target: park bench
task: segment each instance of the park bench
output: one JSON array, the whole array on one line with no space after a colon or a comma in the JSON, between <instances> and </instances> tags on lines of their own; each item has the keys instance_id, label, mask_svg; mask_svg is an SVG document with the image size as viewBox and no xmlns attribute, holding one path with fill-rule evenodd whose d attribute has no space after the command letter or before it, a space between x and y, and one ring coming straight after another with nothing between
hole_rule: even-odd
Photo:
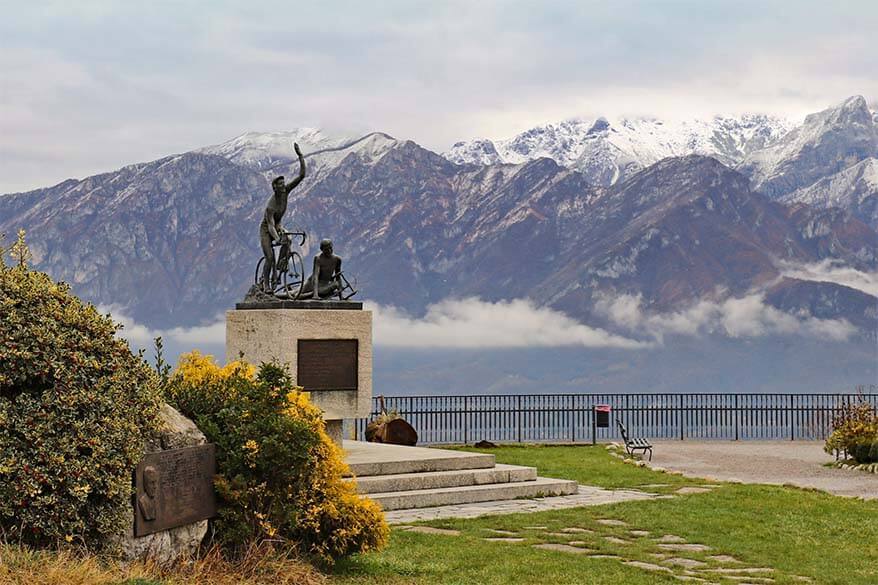
<instances>
[{"instance_id":1,"label":"park bench","mask_svg":"<svg viewBox=\"0 0 878 585\"><path fill-rule=\"evenodd\" d=\"M634 455L635 451L649 451L649 459L651 462L652 454L652 446L645 438L630 438L626 428L621 421L622 420L617 419L617 423L627 451L629 455Z\"/></svg>"}]
</instances>

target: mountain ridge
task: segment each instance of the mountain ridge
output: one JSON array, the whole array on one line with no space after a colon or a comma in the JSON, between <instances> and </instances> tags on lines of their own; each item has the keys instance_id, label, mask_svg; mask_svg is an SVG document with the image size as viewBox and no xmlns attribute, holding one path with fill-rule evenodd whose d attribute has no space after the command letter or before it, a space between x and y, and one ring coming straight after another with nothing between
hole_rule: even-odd
<instances>
[{"instance_id":1,"label":"mountain ridge","mask_svg":"<svg viewBox=\"0 0 878 585\"><path fill-rule=\"evenodd\" d=\"M581 171L596 185L609 186L664 158L692 154L713 156L725 164L733 165L743 160L744 154L773 142L792 127L791 121L779 117L757 114L745 114L737 117L715 116L709 120L699 119L667 121L652 117L616 118L609 120L603 116L593 119L576 118L538 126L505 140L476 139L470 142L458 142L443 155L459 164L473 163L478 164L519 163L538 157L553 158L558 164Z\"/></svg>"},{"instance_id":2,"label":"mountain ridge","mask_svg":"<svg viewBox=\"0 0 878 585\"><path fill-rule=\"evenodd\" d=\"M753 188L785 203L803 202L819 208L841 206L878 230L878 180L874 180L873 164L878 163L878 114L863 96L851 96L838 104L807 116L799 125L786 118L756 114L746 114L669 122L650 117L609 119L601 117L593 119L576 118L534 127L509 139L494 141L482 138L457 143L443 155L458 164L495 164L524 161L539 157L551 158L563 166L584 172L591 184L609 186L666 157L699 154L711 156L751 177ZM853 169L862 164L862 173Z\"/></svg>"},{"instance_id":3,"label":"mountain ridge","mask_svg":"<svg viewBox=\"0 0 878 585\"><path fill-rule=\"evenodd\" d=\"M29 192L0 196L0 232L28 228L36 266L71 283L79 294L99 304L119 306L130 317L154 327L188 326L212 320L241 297L251 282L259 253L257 231L272 178L280 169L297 172L291 141L304 137L320 148L306 154L307 178L290 196L286 226L306 228L311 238L301 252L310 255L318 238L331 237L366 297L419 315L431 304L450 297L478 296L488 301L528 298L583 320L601 321L594 305L602 295L640 295L646 310L673 311L700 300L761 292L781 309L796 312L811 307L873 333L878 315L870 314L860 291L848 292L834 285L783 283L779 261L812 265L829 259L868 273L876 271L875 230L844 209L817 208L795 201L788 207L753 189L751 178L711 157L694 154L665 158L608 186L594 185L587 174L545 158L490 165L458 164L411 141L379 133L343 139L310 129L266 136L252 133L212 146ZM593 123L586 131L609 133L611 125Z\"/></svg>"}]
</instances>

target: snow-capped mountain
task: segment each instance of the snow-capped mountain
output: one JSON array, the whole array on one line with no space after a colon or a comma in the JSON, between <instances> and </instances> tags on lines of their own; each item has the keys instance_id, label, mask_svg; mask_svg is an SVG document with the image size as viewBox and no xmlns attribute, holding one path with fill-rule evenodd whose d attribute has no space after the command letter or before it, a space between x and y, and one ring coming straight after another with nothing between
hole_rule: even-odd
<instances>
[{"instance_id":1,"label":"snow-capped mountain","mask_svg":"<svg viewBox=\"0 0 878 585\"><path fill-rule=\"evenodd\" d=\"M479 139L455 144L444 156L456 164L493 165L503 163L520 163L539 158L551 158L561 166L581 171L592 185L609 186L666 157L698 154L712 157L750 177L752 187L774 199L790 204L802 203L822 209L834 206L848 211L878 229L878 196L875 173L878 162L878 114L862 96L853 96L834 106L810 115L799 125L786 118L752 114L735 117L718 116L708 120L665 121L654 118L577 119L536 127L508 140Z\"/></svg>"},{"instance_id":2,"label":"snow-capped mountain","mask_svg":"<svg viewBox=\"0 0 878 585\"><path fill-rule=\"evenodd\" d=\"M778 197L810 185L823 178L844 170L870 157L878 157L878 128L866 101L862 96L853 96L838 105L807 116L803 124L795 128L776 143L750 153L738 168L750 177L753 187L773 197Z\"/></svg>"},{"instance_id":3,"label":"snow-capped mountain","mask_svg":"<svg viewBox=\"0 0 878 585\"><path fill-rule=\"evenodd\" d=\"M374 132L364 135L331 135L321 129L309 128L300 128L285 132L248 132L223 143L199 149L193 152L220 156L232 163L261 173L270 179L279 174L289 173L294 176L298 171L297 157L294 151L294 143L298 143L305 157L309 175L318 176L336 167L347 156L353 153L368 160L376 160L385 154L398 143L394 138L381 132Z\"/></svg>"},{"instance_id":4,"label":"snow-capped mountain","mask_svg":"<svg viewBox=\"0 0 878 585\"><path fill-rule=\"evenodd\" d=\"M536 127L507 140L480 139L456 143L444 156L456 164L522 163L542 157L554 159L559 165L581 171L592 184L605 186L613 184L666 157L696 154L710 156L729 166L737 165L749 154L775 143L794 126L790 120L774 116L748 114L736 117L717 116L711 119L668 120L646 117L610 119L605 118L589 119L577 118Z\"/></svg>"},{"instance_id":5,"label":"snow-capped mountain","mask_svg":"<svg viewBox=\"0 0 878 585\"><path fill-rule=\"evenodd\" d=\"M292 146L297 141L304 152L311 152L328 148L336 148L359 137L360 136L331 136L321 129L311 128L299 128L291 131L281 132L247 132L223 143L198 149L197 152L222 156L232 162L258 170L269 168L278 164L297 160Z\"/></svg>"},{"instance_id":6,"label":"snow-capped mountain","mask_svg":"<svg viewBox=\"0 0 878 585\"><path fill-rule=\"evenodd\" d=\"M752 186L772 198L788 204L802 203L819 208L837 207L848 211L878 229L878 112L872 111L863 96L854 96L833 107L808 116L802 125L795 128L775 144L750 154L737 169L751 177Z\"/></svg>"}]
</instances>

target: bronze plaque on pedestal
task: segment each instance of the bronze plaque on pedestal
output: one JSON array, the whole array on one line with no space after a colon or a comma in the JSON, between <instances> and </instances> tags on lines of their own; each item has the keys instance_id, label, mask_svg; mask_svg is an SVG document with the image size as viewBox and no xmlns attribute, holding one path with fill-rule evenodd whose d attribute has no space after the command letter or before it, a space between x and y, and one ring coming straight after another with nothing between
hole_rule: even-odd
<instances>
[{"instance_id":1,"label":"bronze plaque on pedestal","mask_svg":"<svg viewBox=\"0 0 878 585\"><path fill-rule=\"evenodd\" d=\"M216 467L214 444L207 444L191 447L150 453L146 454L135 470L135 536L142 536L207 519L217 514L213 482Z\"/></svg>"},{"instance_id":2,"label":"bronze plaque on pedestal","mask_svg":"<svg viewBox=\"0 0 878 585\"><path fill-rule=\"evenodd\" d=\"M299 339L298 344L297 369L297 385L303 387L306 392L317 391L356 391L358 387L358 339L327 339L313 340Z\"/></svg>"}]
</instances>

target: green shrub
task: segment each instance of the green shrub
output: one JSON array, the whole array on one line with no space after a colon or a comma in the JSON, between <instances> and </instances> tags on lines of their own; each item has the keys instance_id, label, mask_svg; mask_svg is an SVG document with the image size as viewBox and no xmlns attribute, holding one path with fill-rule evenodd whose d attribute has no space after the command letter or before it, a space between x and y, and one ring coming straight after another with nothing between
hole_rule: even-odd
<instances>
[{"instance_id":1,"label":"green shrub","mask_svg":"<svg viewBox=\"0 0 878 585\"><path fill-rule=\"evenodd\" d=\"M878 414L873 406L861 398L858 402L843 407L833 421L833 431L826 440L825 449L829 454L838 451L845 452L858 463L865 463L878 462Z\"/></svg>"},{"instance_id":2,"label":"green shrub","mask_svg":"<svg viewBox=\"0 0 878 585\"><path fill-rule=\"evenodd\" d=\"M326 434L321 412L294 386L286 370L274 364L264 364L254 377L252 367L237 361L220 370L209 357L194 353L183 357L167 388L168 399L183 413L193 419L217 449L218 474L216 484L221 506L214 522L215 537L225 550L234 554L265 540L284 542L297 548L303 553L329 560L382 547L386 543L389 531L380 508L373 502L357 496L353 485L342 480L346 469L340 450Z\"/></svg>"},{"instance_id":3,"label":"green shrub","mask_svg":"<svg viewBox=\"0 0 878 585\"><path fill-rule=\"evenodd\" d=\"M64 284L56 284L45 274L27 269L23 260L14 269L0 265L0 527L8 540L37 545L48 545L74 541L98 548L131 524L131 474L142 453L142 438L157 429L160 394L156 377L144 361L131 353L126 342L114 336L118 328L113 321L77 299Z\"/></svg>"},{"instance_id":4,"label":"green shrub","mask_svg":"<svg viewBox=\"0 0 878 585\"><path fill-rule=\"evenodd\" d=\"M874 440L870 442L866 441L852 444L849 448L849 453L856 462L861 464L878 462L878 440Z\"/></svg>"}]
</instances>

